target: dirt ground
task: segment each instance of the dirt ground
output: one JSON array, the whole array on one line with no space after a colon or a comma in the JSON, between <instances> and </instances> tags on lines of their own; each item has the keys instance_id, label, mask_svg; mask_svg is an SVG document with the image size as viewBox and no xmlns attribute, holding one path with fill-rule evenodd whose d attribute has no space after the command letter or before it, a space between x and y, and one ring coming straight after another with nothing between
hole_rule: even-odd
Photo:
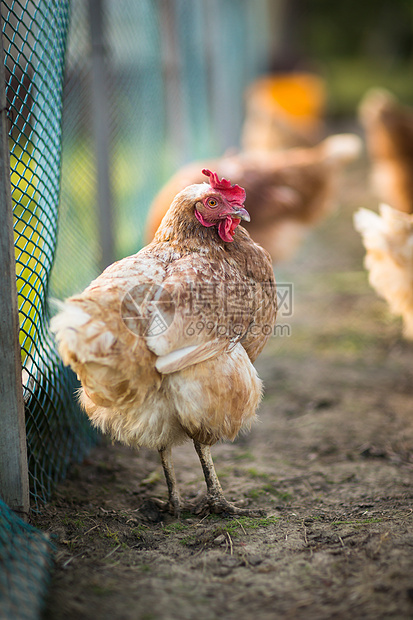
<instances>
[{"instance_id":1,"label":"dirt ground","mask_svg":"<svg viewBox=\"0 0 413 620\"><path fill-rule=\"evenodd\" d=\"M265 509L265 518L227 518L186 514L178 520L163 516L150 501L151 497L166 498L166 488L157 454L146 450L135 452L118 445L102 444L59 486L50 503L33 519L36 525L54 535L57 546L56 564L44 619L156 620L269 619L380 619L413 617L413 346L402 339L400 321L390 316L385 303L370 289L362 264L363 252L359 236L352 228L352 214L359 206L377 206L367 190L366 167L361 164L348 171L341 190L341 207L312 233L295 258L275 270L279 283L294 283L292 317L285 308L278 322L291 330L272 338L256 365L266 388L258 422L251 432L233 443L214 446L213 455L226 496L236 503ZM196 453L190 443L175 451L175 465L183 496L193 498L205 488Z\"/></svg>"}]
</instances>

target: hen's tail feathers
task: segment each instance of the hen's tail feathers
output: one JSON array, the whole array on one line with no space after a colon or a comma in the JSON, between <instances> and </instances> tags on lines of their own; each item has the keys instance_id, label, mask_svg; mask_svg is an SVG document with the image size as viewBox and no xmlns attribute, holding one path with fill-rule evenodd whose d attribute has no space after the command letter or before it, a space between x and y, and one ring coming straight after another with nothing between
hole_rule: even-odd
<instances>
[{"instance_id":1,"label":"hen's tail feathers","mask_svg":"<svg viewBox=\"0 0 413 620\"><path fill-rule=\"evenodd\" d=\"M370 283L380 296L385 298L394 314L402 316L404 324L404 334L406 338L413 339L413 215L409 215L394 209L387 205L380 205L380 215L366 209L360 209L354 216L354 225L357 231L361 233L366 250L365 265L369 273L369 279Z\"/></svg>"},{"instance_id":2,"label":"hen's tail feathers","mask_svg":"<svg viewBox=\"0 0 413 620\"><path fill-rule=\"evenodd\" d=\"M59 304L61 310L51 321L51 330L55 335L61 357L66 365L71 365L75 370L78 363L83 363L86 361L92 361L96 358L100 363L104 363L104 357L103 353L108 350L114 339L113 334L106 328L104 324L96 320L91 321L91 316L79 306L73 303L67 302Z\"/></svg>"},{"instance_id":3,"label":"hen's tail feathers","mask_svg":"<svg viewBox=\"0 0 413 620\"><path fill-rule=\"evenodd\" d=\"M331 161L341 164L347 164L358 158L362 150L362 141L360 137L355 134L347 134L336 134L325 139L322 143L324 151L325 157Z\"/></svg>"}]
</instances>

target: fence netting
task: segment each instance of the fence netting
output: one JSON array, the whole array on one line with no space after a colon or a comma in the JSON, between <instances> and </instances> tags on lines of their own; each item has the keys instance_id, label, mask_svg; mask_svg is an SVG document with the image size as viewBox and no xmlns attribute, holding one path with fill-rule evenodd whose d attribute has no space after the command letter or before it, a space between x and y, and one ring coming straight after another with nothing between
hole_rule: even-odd
<instances>
[{"instance_id":1,"label":"fence netting","mask_svg":"<svg viewBox=\"0 0 413 620\"><path fill-rule=\"evenodd\" d=\"M9 140L17 286L19 310L23 392L24 396L31 503L32 509L36 509L49 498L55 485L66 473L70 463L80 459L90 449L94 435L73 397L78 384L75 375L61 363L48 329L50 276L56 252L61 171L61 129L65 60L70 14L69 0L40 0L23 2L8 0L1 3L6 74L6 94L10 127ZM38 617L50 572L51 545L43 534L25 523L0 502L0 617L24 619ZM65 261L71 261L69 252Z\"/></svg>"},{"instance_id":2,"label":"fence netting","mask_svg":"<svg viewBox=\"0 0 413 620\"><path fill-rule=\"evenodd\" d=\"M111 226L113 260L139 250L143 243L145 218L153 196L176 169L190 160L222 154L229 147L237 146L242 120L244 90L250 80L264 67L269 45L268 0L2 0L1 5L5 58L13 209L23 388L25 404L31 507L39 511L72 463L81 460L97 439L76 401L77 378L61 363L48 328L54 298L61 299L84 288L104 265L104 226ZM49 541L12 514L0 501L0 583L2 595L10 582L22 584L20 597L28 599L45 584L50 550ZM98 131L108 132L111 221L102 221L99 200L99 155L96 151ZM105 100L96 97L94 75L96 54L101 54L106 80ZM99 10L103 26L100 42L93 41L90 25ZM96 106L105 105L107 122L99 131Z\"/></svg>"},{"instance_id":3,"label":"fence netting","mask_svg":"<svg viewBox=\"0 0 413 620\"><path fill-rule=\"evenodd\" d=\"M51 566L53 546L47 535L19 519L0 499L0 617L5 620L29 620L40 616L43 598L46 594Z\"/></svg>"},{"instance_id":4,"label":"fence netting","mask_svg":"<svg viewBox=\"0 0 413 620\"><path fill-rule=\"evenodd\" d=\"M84 454L91 442L91 430L73 398L76 382L74 375L62 365L48 330L49 312L48 298L50 275L56 252L61 161L61 127L66 43L69 25L69 2L65 0L43 1L37 2L2 2L3 30L7 76L6 94L11 125L10 146L12 197L14 220L16 269L20 324L20 335L31 495L31 504L35 508L49 497L53 486L65 473L70 462ZM65 260L70 261L69 252Z\"/></svg>"}]
</instances>

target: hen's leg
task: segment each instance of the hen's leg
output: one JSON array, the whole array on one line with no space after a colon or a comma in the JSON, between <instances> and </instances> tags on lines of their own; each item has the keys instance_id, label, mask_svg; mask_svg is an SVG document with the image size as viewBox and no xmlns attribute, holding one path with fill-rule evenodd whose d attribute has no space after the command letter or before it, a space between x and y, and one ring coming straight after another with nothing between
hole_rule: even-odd
<instances>
[{"instance_id":1,"label":"hen's leg","mask_svg":"<svg viewBox=\"0 0 413 620\"><path fill-rule=\"evenodd\" d=\"M172 458L172 453L171 448L160 449L159 451L167 485L169 496L169 506L170 510L176 518L180 516L181 502L177 484L175 474Z\"/></svg>"},{"instance_id":2,"label":"hen's leg","mask_svg":"<svg viewBox=\"0 0 413 620\"><path fill-rule=\"evenodd\" d=\"M258 510L238 508L226 500L214 466L210 450L210 446L202 444L194 440L194 445L202 466L203 471L207 487L207 501L210 511L214 513L225 513L242 516L261 516L265 514L263 510Z\"/></svg>"}]
</instances>

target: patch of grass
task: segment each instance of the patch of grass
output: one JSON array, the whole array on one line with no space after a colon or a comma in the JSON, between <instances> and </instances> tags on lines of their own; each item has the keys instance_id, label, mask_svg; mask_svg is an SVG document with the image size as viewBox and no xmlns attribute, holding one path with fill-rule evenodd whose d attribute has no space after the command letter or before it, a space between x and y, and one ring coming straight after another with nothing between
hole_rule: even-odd
<instances>
[{"instance_id":1,"label":"patch of grass","mask_svg":"<svg viewBox=\"0 0 413 620\"><path fill-rule=\"evenodd\" d=\"M264 492L272 494L280 500L284 502L288 502L292 500L293 499L293 495L288 491L280 491L271 484L269 484L262 487Z\"/></svg>"},{"instance_id":2,"label":"patch of grass","mask_svg":"<svg viewBox=\"0 0 413 620\"><path fill-rule=\"evenodd\" d=\"M262 528L270 527L279 521L281 517L274 517L276 516L258 518L243 516L245 517L241 517L233 519L222 528L223 532L228 532L231 536L235 536L239 535L240 531L254 530Z\"/></svg>"},{"instance_id":3,"label":"patch of grass","mask_svg":"<svg viewBox=\"0 0 413 620\"><path fill-rule=\"evenodd\" d=\"M214 515L208 515L207 520L212 524L217 526L205 532L199 533L190 533L179 541L183 545L193 547L194 545L207 547L213 544L214 540L221 534L227 534L232 538L236 538L242 534L246 534L248 530L255 530L272 526L279 521L280 517L264 517L260 518L246 517L232 518L225 522L222 520L222 516Z\"/></svg>"},{"instance_id":4,"label":"patch of grass","mask_svg":"<svg viewBox=\"0 0 413 620\"><path fill-rule=\"evenodd\" d=\"M250 527L252 529L256 529L260 527L269 527L277 523L282 517L272 516L270 517L255 518L247 517L243 517L237 520L244 526Z\"/></svg>"},{"instance_id":5,"label":"patch of grass","mask_svg":"<svg viewBox=\"0 0 413 620\"><path fill-rule=\"evenodd\" d=\"M193 546L196 542L197 538L195 534L191 534L191 535L186 536L180 540L180 543L185 546Z\"/></svg>"},{"instance_id":6,"label":"patch of grass","mask_svg":"<svg viewBox=\"0 0 413 620\"><path fill-rule=\"evenodd\" d=\"M247 474L254 479L260 479L267 480L270 478L269 474L265 473L266 472L261 472L257 469L255 467L251 467L246 470Z\"/></svg>"},{"instance_id":7,"label":"patch of grass","mask_svg":"<svg viewBox=\"0 0 413 620\"><path fill-rule=\"evenodd\" d=\"M325 352L330 351L337 353L359 354L360 352L364 351L366 347L377 345L377 333L362 333L358 330L346 329L340 328L340 332L334 330L320 334L318 338L318 348Z\"/></svg>"},{"instance_id":8,"label":"patch of grass","mask_svg":"<svg viewBox=\"0 0 413 620\"><path fill-rule=\"evenodd\" d=\"M110 540L112 545L114 546L122 544L120 543L119 536L120 532L115 530L115 531L110 530L108 526L106 526L106 528L102 534L100 535L104 538L106 538Z\"/></svg>"},{"instance_id":9,"label":"patch of grass","mask_svg":"<svg viewBox=\"0 0 413 620\"><path fill-rule=\"evenodd\" d=\"M216 470L218 478L220 479L224 478L228 478L233 472L233 468L229 467L224 467L226 468L218 469Z\"/></svg>"},{"instance_id":10,"label":"patch of grass","mask_svg":"<svg viewBox=\"0 0 413 620\"><path fill-rule=\"evenodd\" d=\"M264 489L251 489L247 494L249 498L253 499L254 500L258 499L267 493L266 492Z\"/></svg>"},{"instance_id":11,"label":"patch of grass","mask_svg":"<svg viewBox=\"0 0 413 620\"><path fill-rule=\"evenodd\" d=\"M163 526L163 530L168 533L186 531L190 526L187 524L181 522L183 521L176 521Z\"/></svg>"},{"instance_id":12,"label":"patch of grass","mask_svg":"<svg viewBox=\"0 0 413 620\"><path fill-rule=\"evenodd\" d=\"M254 455L249 451L248 450L246 451L237 453L233 455L233 459L237 461L245 460L254 461L255 459Z\"/></svg>"},{"instance_id":13,"label":"patch of grass","mask_svg":"<svg viewBox=\"0 0 413 620\"><path fill-rule=\"evenodd\" d=\"M276 486L276 482L269 480L271 478L266 474L262 474L259 472L255 472L255 470L252 470L252 475L250 469L248 473L257 479L268 480L268 483L260 487L249 490L247 494L249 498L253 499L257 499L265 495L270 494L275 497L279 500L283 502L288 502L292 500L293 496L289 491L282 491L278 490Z\"/></svg>"},{"instance_id":14,"label":"patch of grass","mask_svg":"<svg viewBox=\"0 0 413 620\"><path fill-rule=\"evenodd\" d=\"M148 526L143 524L137 524L130 530L132 534L137 536L140 537L143 533L148 531Z\"/></svg>"}]
</instances>

